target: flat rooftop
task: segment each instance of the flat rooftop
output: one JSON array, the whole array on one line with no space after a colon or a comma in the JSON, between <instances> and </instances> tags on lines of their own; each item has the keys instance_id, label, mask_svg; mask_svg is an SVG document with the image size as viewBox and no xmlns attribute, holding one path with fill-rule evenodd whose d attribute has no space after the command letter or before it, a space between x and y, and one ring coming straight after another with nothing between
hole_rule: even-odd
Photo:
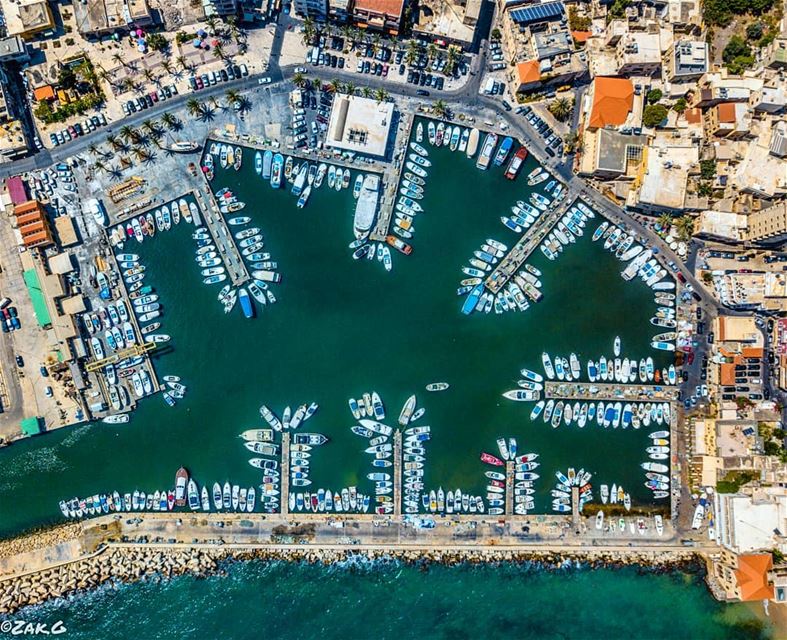
<instances>
[{"instance_id":1,"label":"flat rooftop","mask_svg":"<svg viewBox=\"0 0 787 640\"><path fill-rule=\"evenodd\" d=\"M674 146L649 148L648 153L647 167L643 179L639 197L640 202L661 207L673 209L682 209L686 198L687 183L689 171L699 160L699 149L695 146Z\"/></svg>"},{"instance_id":2,"label":"flat rooftop","mask_svg":"<svg viewBox=\"0 0 787 640\"><path fill-rule=\"evenodd\" d=\"M419 5L413 29L417 32L448 40L461 42L469 44L473 42L477 17L481 2L468 2L467 6L446 2L431 0L423 0ZM465 24L464 20L466 16L471 20L473 24ZM475 11L476 15L467 15L471 11Z\"/></svg>"},{"instance_id":3,"label":"flat rooftop","mask_svg":"<svg viewBox=\"0 0 787 640\"><path fill-rule=\"evenodd\" d=\"M393 103L383 102L358 96L336 94L329 122L326 140L327 147L378 157L385 157L394 111Z\"/></svg>"}]
</instances>

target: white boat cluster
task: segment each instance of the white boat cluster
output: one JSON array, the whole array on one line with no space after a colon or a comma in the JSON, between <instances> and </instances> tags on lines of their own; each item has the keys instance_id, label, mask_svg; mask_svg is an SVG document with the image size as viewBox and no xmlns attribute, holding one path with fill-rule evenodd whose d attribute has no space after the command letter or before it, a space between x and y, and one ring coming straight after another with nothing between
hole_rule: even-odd
<instances>
[{"instance_id":1,"label":"white boat cluster","mask_svg":"<svg viewBox=\"0 0 787 640\"><path fill-rule=\"evenodd\" d=\"M565 196L562 184L553 178L545 187L543 193L535 191L530 193L528 202L520 200L512 207L510 215L501 217L501 221L505 227L519 234L527 230L543 213L559 204ZM550 175L539 166L530 173L527 183L532 186L544 181ZM535 177L536 182L532 181Z\"/></svg>"},{"instance_id":2,"label":"white boat cluster","mask_svg":"<svg viewBox=\"0 0 787 640\"><path fill-rule=\"evenodd\" d=\"M504 467L507 462L514 462L513 469L514 510L517 515L525 515L534 508L534 483L540 476L534 470L541 465L535 460L539 457L537 453L528 453L517 456L518 448L515 438L497 438L497 444L500 457L484 452L480 456L481 461L494 467ZM505 511L506 474L493 470L486 470L485 475L489 483L486 488L490 515L502 515Z\"/></svg>"},{"instance_id":3,"label":"white boat cluster","mask_svg":"<svg viewBox=\"0 0 787 640\"><path fill-rule=\"evenodd\" d=\"M578 487L579 491L579 503L578 508L581 513L585 504L593 500L592 486L590 482L592 474L582 469L578 471L570 467L565 474L558 470L555 474L558 481L555 488L551 492L553 510L559 513L569 513L572 509L572 487Z\"/></svg>"},{"instance_id":4,"label":"white boat cluster","mask_svg":"<svg viewBox=\"0 0 787 640\"><path fill-rule=\"evenodd\" d=\"M595 213L579 199L562 217L540 245L541 252L550 260L556 260L565 247L576 242L577 238L584 235L584 228L588 220L595 217Z\"/></svg>"},{"instance_id":5,"label":"white boat cluster","mask_svg":"<svg viewBox=\"0 0 787 640\"><path fill-rule=\"evenodd\" d=\"M629 233L605 220L599 225L592 237L593 241L604 239L604 248L615 254L623 262L629 262L621 274L626 281L638 276L656 292L656 302L659 306L651 323L657 326L672 329L676 328L675 313L675 296L672 292L675 288L675 282L669 277L666 269L659 264L653 251L636 243L634 235ZM654 349L674 352L676 335L675 331L669 331L653 337L651 345Z\"/></svg>"},{"instance_id":6,"label":"white boat cluster","mask_svg":"<svg viewBox=\"0 0 787 640\"><path fill-rule=\"evenodd\" d=\"M159 232L168 231L177 226L182 218L186 222L191 224L198 215L198 211L195 203L182 199L171 202L153 210L148 211L132 218L125 223L116 225L109 233L110 243L121 251L126 241L133 237L138 243L142 243L146 237L152 238Z\"/></svg>"}]
</instances>

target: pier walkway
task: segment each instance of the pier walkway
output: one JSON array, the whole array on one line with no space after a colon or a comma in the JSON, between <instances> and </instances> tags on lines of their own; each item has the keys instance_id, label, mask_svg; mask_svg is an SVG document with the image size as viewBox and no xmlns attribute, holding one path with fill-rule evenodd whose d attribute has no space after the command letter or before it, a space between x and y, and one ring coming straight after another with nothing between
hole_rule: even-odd
<instances>
[{"instance_id":1,"label":"pier walkway","mask_svg":"<svg viewBox=\"0 0 787 640\"><path fill-rule=\"evenodd\" d=\"M499 292L512 276L518 272L529 257L540 245L567 210L576 200L565 197L554 206L539 216L530 228L524 231L517 243L500 261L484 282L486 288L493 293Z\"/></svg>"},{"instance_id":2,"label":"pier walkway","mask_svg":"<svg viewBox=\"0 0 787 640\"><path fill-rule=\"evenodd\" d=\"M551 398L605 401L609 400L677 402L679 391L678 386L610 383L547 381L545 385L545 398Z\"/></svg>"},{"instance_id":3,"label":"pier walkway","mask_svg":"<svg viewBox=\"0 0 787 640\"><path fill-rule=\"evenodd\" d=\"M398 428L394 434L394 470L393 477L394 481L393 488L394 516L401 516L401 504L402 500L401 496L402 478L402 433Z\"/></svg>"},{"instance_id":4,"label":"pier walkway","mask_svg":"<svg viewBox=\"0 0 787 640\"><path fill-rule=\"evenodd\" d=\"M571 491L572 515L572 523L575 529L575 530L579 528L581 523L580 507L579 494L579 487L572 486Z\"/></svg>"},{"instance_id":5,"label":"pier walkway","mask_svg":"<svg viewBox=\"0 0 787 640\"><path fill-rule=\"evenodd\" d=\"M280 473L281 483L281 491L280 510L283 517L287 516L289 512L289 482L290 476L289 472L290 448L290 434L287 432L283 432L282 437L281 475Z\"/></svg>"},{"instance_id":6,"label":"pier walkway","mask_svg":"<svg viewBox=\"0 0 787 640\"><path fill-rule=\"evenodd\" d=\"M510 460L506 462L506 482L505 505L505 515L512 515L514 512L514 489L515 467L515 462Z\"/></svg>"},{"instance_id":7,"label":"pier walkway","mask_svg":"<svg viewBox=\"0 0 787 640\"><path fill-rule=\"evenodd\" d=\"M234 287L241 286L251 279L231 232L228 227L206 180L205 185L205 190L196 191L196 198L198 207L204 214L204 224L211 236L225 265L228 276Z\"/></svg>"}]
</instances>

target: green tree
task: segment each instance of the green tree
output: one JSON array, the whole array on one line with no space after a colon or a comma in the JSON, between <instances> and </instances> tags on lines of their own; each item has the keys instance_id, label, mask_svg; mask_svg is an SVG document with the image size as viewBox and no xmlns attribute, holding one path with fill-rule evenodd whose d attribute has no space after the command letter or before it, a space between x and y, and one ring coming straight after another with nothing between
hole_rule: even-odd
<instances>
[{"instance_id":1,"label":"green tree","mask_svg":"<svg viewBox=\"0 0 787 640\"><path fill-rule=\"evenodd\" d=\"M169 112L164 112L161 117L163 123L167 128L171 130L175 130L178 124L178 120L176 116Z\"/></svg>"},{"instance_id":2,"label":"green tree","mask_svg":"<svg viewBox=\"0 0 787 640\"><path fill-rule=\"evenodd\" d=\"M491 34L490 33L492 41L497 41L501 40L502 35L500 30L496 27L492 29Z\"/></svg>"},{"instance_id":3,"label":"green tree","mask_svg":"<svg viewBox=\"0 0 787 640\"><path fill-rule=\"evenodd\" d=\"M240 98L240 94L237 90L233 89L229 89L225 92L225 96L229 105L234 106L239 102Z\"/></svg>"},{"instance_id":4,"label":"green tree","mask_svg":"<svg viewBox=\"0 0 787 640\"><path fill-rule=\"evenodd\" d=\"M162 34L158 33L154 33L147 36L147 44L152 50L161 52L166 51L169 47L169 42Z\"/></svg>"},{"instance_id":5,"label":"green tree","mask_svg":"<svg viewBox=\"0 0 787 640\"><path fill-rule=\"evenodd\" d=\"M662 213L658 219L658 224L660 228L664 231L668 231L671 227L673 222L673 218L671 214L667 213Z\"/></svg>"},{"instance_id":6,"label":"green tree","mask_svg":"<svg viewBox=\"0 0 787 640\"><path fill-rule=\"evenodd\" d=\"M660 104L656 104L654 105L649 105L645 108L642 121L644 126L649 127L655 127L664 121L668 114L666 107Z\"/></svg>"},{"instance_id":7,"label":"green tree","mask_svg":"<svg viewBox=\"0 0 787 640\"><path fill-rule=\"evenodd\" d=\"M549 104L548 108L550 112L555 118L557 121L564 122L571 116L573 109L572 101L565 97L561 97L554 100Z\"/></svg>"},{"instance_id":8,"label":"green tree","mask_svg":"<svg viewBox=\"0 0 787 640\"><path fill-rule=\"evenodd\" d=\"M306 83L306 78L304 74L300 72L296 72L293 76L293 83L298 87L304 87Z\"/></svg>"},{"instance_id":9,"label":"green tree","mask_svg":"<svg viewBox=\"0 0 787 640\"><path fill-rule=\"evenodd\" d=\"M630 0L615 0L611 6L608 11L608 17L613 18L621 18L625 17L625 12L626 8L630 5Z\"/></svg>"},{"instance_id":10,"label":"green tree","mask_svg":"<svg viewBox=\"0 0 787 640\"><path fill-rule=\"evenodd\" d=\"M746 31L746 41L759 41L764 34L764 27L763 23L759 21L755 21L747 26Z\"/></svg>"},{"instance_id":11,"label":"green tree","mask_svg":"<svg viewBox=\"0 0 787 640\"><path fill-rule=\"evenodd\" d=\"M448 116L448 106L441 98L433 103L433 110L435 114L442 118Z\"/></svg>"},{"instance_id":12,"label":"green tree","mask_svg":"<svg viewBox=\"0 0 787 640\"><path fill-rule=\"evenodd\" d=\"M672 109L678 113L682 113L686 110L687 106L687 102L685 98L681 97L673 104Z\"/></svg>"},{"instance_id":13,"label":"green tree","mask_svg":"<svg viewBox=\"0 0 787 640\"><path fill-rule=\"evenodd\" d=\"M755 63L750 46L738 35L732 36L722 52L722 58L730 72L734 74L738 74Z\"/></svg>"},{"instance_id":14,"label":"green tree","mask_svg":"<svg viewBox=\"0 0 787 640\"><path fill-rule=\"evenodd\" d=\"M688 241L694 233L694 219L688 214L677 219L675 223L679 239L683 241Z\"/></svg>"},{"instance_id":15,"label":"green tree","mask_svg":"<svg viewBox=\"0 0 787 640\"><path fill-rule=\"evenodd\" d=\"M646 97L648 104L654 104L658 103L661 99L663 95L662 91L657 88L649 91Z\"/></svg>"},{"instance_id":16,"label":"green tree","mask_svg":"<svg viewBox=\"0 0 787 640\"><path fill-rule=\"evenodd\" d=\"M714 160L701 160L700 165L701 179L706 180L712 180L716 175L716 164Z\"/></svg>"},{"instance_id":17,"label":"green tree","mask_svg":"<svg viewBox=\"0 0 787 640\"><path fill-rule=\"evenodd\" d=\"M70 65L62 65L58 72L58 85L64 89L72 89L76 86L77 78L75 71Z\"/></svg>"},{"instance_id":18,"label":"green tree","mask_svg":"<svg viewBox=\"0 0 787 640\"><path fill-rule=\"evenodd\" d=\"M193 116L197 116L203 113L204 105L200 101L195 98L190 98L186 103L186 107L189 114Z\"/></svg>"}]
</instances>

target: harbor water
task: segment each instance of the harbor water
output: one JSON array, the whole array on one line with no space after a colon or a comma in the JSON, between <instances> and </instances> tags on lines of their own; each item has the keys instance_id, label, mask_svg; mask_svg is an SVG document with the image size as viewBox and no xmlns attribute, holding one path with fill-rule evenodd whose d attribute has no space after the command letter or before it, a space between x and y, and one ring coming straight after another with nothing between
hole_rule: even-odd
<instances>
[{"instance_id":1,"label":"harbor water","mask_svg":"<svg viewBox=\"0 0 787 640\"><path fill-rule=\"evenodd\" d=\"M544 299L524 313L462 315L456 290L465 275L460 271L487 237L512 246L518 238L498 220L531 191L523 177L536 165L529 157L517 182L507 181L498 166L482 173L462 153L430 148L431 167L410 257L394 253L391 274L377 261L353 260L347 245L353 238L353 191L315 190L306 208L298 210L288 189L274 190L254 172L253 153L247 149L241 171L217 169L213 188L228 187L249 206L243 211L264 233L265 249L278 264L284 280L272 288L279 302L257 310L256 319L244 319L238 307L226 316L216 299L217 289L202 284L189 225L183 224L140 245L130 240L125 250L138 252L163 306L162 329L173 339L153 356L157 373L179 375L188 387L187 397L171 409L158 396L142 401L127 425L83 425L23 441L0 451L0 536L59 519L58 499L117 490L121 492L171 488L177 467L185 465L199 484L228 481L248 486L259 484L259 473L246 462L251 457L237 434L246 429L265 426L258 411L263 402L280 415L285 405L318 402L321 408L301 431L325 433L331 440L312 454L311 486L335 490L351 485L371 494L371 456L362 452L368 442L354 435L347 399L375 390L381 395L392 424L407 397L414 392L427 412L420 423L432 426L432 440L427 443L425 486L485 494L481 450L496 454L496 437L516 437L520 451L540 454L535 513L549 513L556 471L582 467L593 473L593 485L616 483L630 492L635 505L651 499L640 464L647 460L648 433L659 427L628 430L574 425L555 428L528 417L533 404L508 401L500 395L515 386L522 366L541 372L541 351L566 356L575 351L584 364L588 358L611 357L614 336L621 336L623 357L653 357L658 368L670 363L664 353L651 349L653 292L639 280L626 282L619 276L623 264L589 237L601 219L591 220L584 235L552 263L537 251L529 261L542 271ZM426 383L448 381L448 391L428 394Z\"/></svg>"},{"instance_id":2,"label":"harbor water","mask_svg":"<svg viewBox=\"0 0 787 640\"><path fill-rule=\"evenodd\" d=\"M346 563L328 566L256 562L229 565L225 574L202 579L186 576L169 580L112 586L19 612L14 618L53 625L60 620L70 639L135 637L147 640L191 637L240 640L246 638L354 639L359 638L508 638L544 640L566 638L594 639L609 638L736 640L774 637L772 630L742 605L723 605L713 600L695 575L679 572L656 574L634 568L589 570L573 568L546 571L537 567L511 564L420 568L392 563Z\"/></svg>"}]
</instances>

